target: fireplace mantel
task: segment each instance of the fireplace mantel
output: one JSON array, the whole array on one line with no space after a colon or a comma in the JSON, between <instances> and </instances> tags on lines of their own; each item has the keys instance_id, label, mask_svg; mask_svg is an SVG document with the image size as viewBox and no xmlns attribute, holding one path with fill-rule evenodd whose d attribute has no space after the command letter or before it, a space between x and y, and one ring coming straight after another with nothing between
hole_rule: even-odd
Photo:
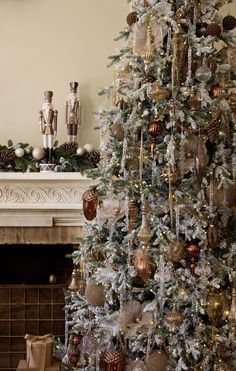
<instances>
[{"instance_id":1,"label":"fireplace mantel","mask_svg":"<svg viewBox=\"0 0 236 371\"><path fill-rule=\"evenodd\" d=\"M4 173L0 173L0 227L47 227L70 226L82 226L84 219L82 209L82 193L92 185L92 181L78 173L48 173L13 173L8 172Z\"/></svg>"}]
</instances>

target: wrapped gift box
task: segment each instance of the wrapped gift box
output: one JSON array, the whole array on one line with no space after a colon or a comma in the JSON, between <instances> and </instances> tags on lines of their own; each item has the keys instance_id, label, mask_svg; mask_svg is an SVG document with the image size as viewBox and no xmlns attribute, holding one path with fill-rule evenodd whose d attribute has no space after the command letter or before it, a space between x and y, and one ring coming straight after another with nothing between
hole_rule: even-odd
<instances>
[{"instance_id":1,"label":"wrapped gift box","mask_svg":"<svg viewBox=\"0 0 236 371\"><path fill-rule=\"evenodd\" d=\"M53 341L54 337L51 333L43 336L36 336L27 334L25 335L26 343L26 364L28 368L33 369L39 369L39 371L43 371L47 368L51 367L53 364Z\"/></svg>"},{"instance_id":2,"label":"wrapped gift box","mask_svg":"<svg viewBox=\"0 0 236 371\"><path fill-rule=\"evenodd\" d=\"M26 360L21 360L19 363L16 371L39 371L39 368L29 368L28 369ZM51 367L47 367L46 366L45 371L58 371L60 370L60 366L59 362L54 362L52 366Z\"/></svg>"}]
</instances>

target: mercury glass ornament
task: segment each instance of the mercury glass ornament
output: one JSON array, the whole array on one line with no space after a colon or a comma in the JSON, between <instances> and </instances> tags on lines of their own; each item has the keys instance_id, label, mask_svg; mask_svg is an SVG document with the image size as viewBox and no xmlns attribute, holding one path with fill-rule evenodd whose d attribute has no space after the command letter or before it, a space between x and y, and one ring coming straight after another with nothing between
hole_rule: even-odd
<instances>
[{"instance_id":1,"label":"mercury glass ornament","mask_svg":"<svg viewBox=\"0 0 236 371\"><path fill-rule=\"evenodd\" d=\"M195 76L196 78L199 82L205 82L209 81L212 75L210 68L205 65L200 67L196 70Z\"/></svg>"}]
</instances>

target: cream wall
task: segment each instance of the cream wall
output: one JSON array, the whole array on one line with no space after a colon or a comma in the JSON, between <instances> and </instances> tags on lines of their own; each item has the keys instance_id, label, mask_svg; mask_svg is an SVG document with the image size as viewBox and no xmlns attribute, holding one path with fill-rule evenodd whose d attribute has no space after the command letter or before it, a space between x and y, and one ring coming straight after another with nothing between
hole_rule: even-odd
<instances>
[{"instance_id":1,"label":"cream wall","mask_svg":"<svg viewBox=\"0 0 236 371\"><path fill-rule=\"evenodd\" d=\"M37 114L43 101L43 90L54 90L54 105L59 112L58 139L61 144L66 138L66 130L64 126L64 104L65 98L68 93L68 83L73 80L80 82L81 98L83 104L82 119L82 125L80 131L80 145L90 142L99 145L99 134L93 129L97 124L92 115L103 103L103 99L97 96L99 89L110 84L113 78L113 69L106 69L107 57L122 45L112 40L126 24L126 16L129 11L129 7L126 0L0 0L0 144L5 144L10 137L14 143L21 141L29 143L35 146L42 144L42 138L39 132ZM225 12L236 15L236 0L233 4L225 6Z\"/></svg>"},{"instance_id":2,"label":"cream wall","mask_svg":"<svg viewBox=\"0 0 236 371\"><path fill-rule=\"evenodd\" d=\"M74 80L80 82L81 98L83 104L82 117L82 125L80 131L80 144L91 142L98 145L99 141L98 132L92 129L98 124L93 118L93 113L103 104L103 98L97 97L99 89L110 84L113 79L113 69L106 68L107 59L121 44L113 41L114 37L126 26L126 17L129 7L126 0L0 0L0 145L5 144L10 137L16 143L21 141L29 143L35 146L42 144L42 137L39 132L38 119L38 113L43 101L43 90L50 90L54 91L54 107L59 110L58 139L61 144L66 140L66 130L64 124L64 102L69 89L69 82Z\"/></svg>"}]
</instances>

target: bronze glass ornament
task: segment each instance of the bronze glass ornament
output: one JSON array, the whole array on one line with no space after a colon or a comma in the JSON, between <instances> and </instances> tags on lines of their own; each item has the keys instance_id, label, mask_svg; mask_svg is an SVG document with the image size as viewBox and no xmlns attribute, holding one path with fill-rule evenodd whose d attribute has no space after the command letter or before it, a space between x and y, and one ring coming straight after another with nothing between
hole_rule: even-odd
<instances>
[{"instance_id":1,"label":"bronze glass ornament","mask_svg":"<svg viewBox=\"0 0 236 371\"><path fill-rule=\"evenodd\" d=\"M142 221L140 229L137 235L138 238L144 248L147 247L152 235L148 224L148 216L147 218L148 211L148 207L147 202L145 202L142 207Z\"/></svg>"},{"instance_id":2,"label":"bronze glass ornament","mask_svg":"<svg viewBox=\"0 0 236 371\"><path fill-rule=\"evenodd\" d=\"M149 279L151 278L152 273L153 269L153 265L148 254L148 249L138 249L136 252L135 256L135 260L134 265L137 272L137 275L142 278L145 282Z\"/></svg>"},{"instance_id":3,"label":"bronze glass ornament","mask_svg":"<svg viewBox=\"0 0 236 371\"><path fill-rule=\"evenodd\" d=\"M84 215L87 220L92 221L96 217L98 202L98 197L97 192L95 187L84 192L83 197L83 211Z\"/></svg>"},{"instance_id":4,"label":"bronze glass ornament","mask_svg":"<svg viewBox=\"0 0 236 371\"><path fill-rule=\"evenodd\" d=\"M196 263L199 257L200 253L200 248L198 244L193 242L189 244L188 244L186 248L187 253L191 260L191 272L194 277L195 273Z\"/></svg>"},{"instance_id":5,"label":"bronze glass ornament","mask_svg":"<svg viewBox=\"0 0 236 371\"><path fill-rule=\"evenodd\" d=\"M155 152L156 148L157 138L162 132L162 125L161 121L159 121L157 117L154 117L154 118L150 123L148 126L147 131L148 133L151 137L151 155L153 159L155 156Z\"/></svg>"},{"instance_id":6,"label":"bronze glass ornament","mask_svg":"<svg viewBox=\"0 0 236 371\"><path fill-rule=\"evenodd\" d=\"M100 365L102 370L107 371L123 371L125 370L126 360L124 353L116 349L113 349L106 352L102 353L100 360Z\"/></svg>"}]
</instances>

